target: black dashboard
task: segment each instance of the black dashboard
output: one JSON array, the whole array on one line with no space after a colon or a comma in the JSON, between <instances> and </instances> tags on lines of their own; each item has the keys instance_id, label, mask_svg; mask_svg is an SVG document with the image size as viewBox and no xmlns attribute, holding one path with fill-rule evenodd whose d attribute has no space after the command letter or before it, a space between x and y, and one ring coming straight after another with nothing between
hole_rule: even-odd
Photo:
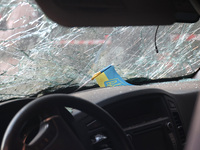
<instances>
[{"instance_id":1,"label":"black dashboard","mask_svg":"<svg viewBox=\"0 0 200 150\"><path fill-rule=\"evenodd\" d=\"M161 85L160 88L140 86L141 87L126 87L106 88L90 90L71 94L72 96L79 97L92 102L100 106L108 112L121 126L127 135L136 150L182 150L185 144L195 104L198 94L199 86L198 88L199 82L195 82L189 86L178 85L182 88L177 88L177 85ZM106 130L98 120L84 113L77 110L73 110L72 114L78 123L83 126L87 134L90 139L94 150L113 150L112 143L109 139L109 131ZM4 132L10 121L19 109L29 102L35 99L23 99L21 100L16 100L0 103L0 118L2 123L0 125L0 138L2 139Z\"/></svg>"},{"instance_id":2,"label":"black dashboard","mask_svg":"<svg viewBox=\"0 0 200 150\"><path fill-rule=\"evenodd\" d=\"M86 99L95 103L104 108L121 126L133 144L136 150L150 150L148 149L157 150L182 150L185 144L195 104L198 94L198 83L190 84L190 87L187 82L185 83L179 83L180 88L175 84L166 84L160 85L159 89L153 89L155 85L148 86L148 88L144 87L130 87L112 88L82 92L74 95ZM90 116L76 111L74 111L74 116L76 116L80 123L86 125L91 139L93 139L95 148L93 148L98 150L107 148L112 150L112 147L109 140L104 140L107 139L107 134L101 123L96 120Z\"/></svg>"}]
</instances>

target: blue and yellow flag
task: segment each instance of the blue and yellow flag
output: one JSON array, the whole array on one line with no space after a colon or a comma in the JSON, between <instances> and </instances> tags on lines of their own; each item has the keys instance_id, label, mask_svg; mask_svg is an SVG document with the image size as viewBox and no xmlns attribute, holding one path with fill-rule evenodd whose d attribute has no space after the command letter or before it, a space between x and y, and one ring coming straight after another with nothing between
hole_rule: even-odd
<instances>
[{"instance_id":1,"label":"blue and yellow flag","mask_svg":"<svg viewBox=\"0 0 200 150\"><path fill-rule=\"evenodd\" d=\"M115 70L113 65L109 65L109 66L105 68L99 72L95 74L92 78L93 79L91 80L96 79L97 82L100 87L108 87L123 86L132 85L128 83L119 76L119 75Z\"/></svg>"}]
</instances>

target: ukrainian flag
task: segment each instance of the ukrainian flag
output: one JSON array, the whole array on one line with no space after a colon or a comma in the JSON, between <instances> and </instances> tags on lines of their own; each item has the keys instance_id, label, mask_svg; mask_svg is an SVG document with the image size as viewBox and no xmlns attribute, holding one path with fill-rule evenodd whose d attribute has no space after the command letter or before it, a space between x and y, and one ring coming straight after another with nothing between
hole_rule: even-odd
<instances>
[{"instance_id":1,"label":"ukrainian flag","mask_svg":"<svg viewBox=\"0 0 200 150\"><path fill-rule=\"evenodd\" d=\"M96 79L97 82L100 87L108 87L123 86L132 85L128 83L119 76L119 75L115 70L113 65L109 65L109 66L105 68L99 72L95 74L92 78L93 79L91 80Z\"/></svg>"}]
</instances>

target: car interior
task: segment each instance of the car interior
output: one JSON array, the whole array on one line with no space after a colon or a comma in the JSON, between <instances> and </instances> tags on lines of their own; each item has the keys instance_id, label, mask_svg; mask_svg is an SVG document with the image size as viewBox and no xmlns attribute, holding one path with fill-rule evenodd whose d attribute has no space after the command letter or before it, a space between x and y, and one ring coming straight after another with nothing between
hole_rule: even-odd
<instances>
[{"instance_id":1,"label":"car interior","mask_svg":"<svg viewBox=\"0 0 200 150\"><path fill-rule=\"evenodd\" d=\"M0 132L1 150L106 150L198 150L200 146L200 99L199 95L200 85L200 72L198 70L191 75L192 80L178 82L180 81L165 82L158 84L156 83L132 86L124 86L100 88L95 86L90 88L83 88L79 91L74 91L76 87L57 90L46 93L23 98L3 100L0 104L0 117L1 121L0 128ZM176 23L194 23L199 20L200 12L200 2L196 0L94 0L36 0L36 2L48 18L61 25L67 27L104 27L127 26L151 26L170 25Z\"/></svg>"}]
</instances>

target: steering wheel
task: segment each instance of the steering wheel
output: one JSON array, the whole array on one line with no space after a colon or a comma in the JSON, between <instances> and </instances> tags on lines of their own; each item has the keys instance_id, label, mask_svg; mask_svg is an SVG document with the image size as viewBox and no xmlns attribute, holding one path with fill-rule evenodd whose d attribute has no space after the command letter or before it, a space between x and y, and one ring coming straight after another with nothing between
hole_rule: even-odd
<instances>
[{"instance_id":1,"label":"steering wheel","mask_svg":"<svg viewBox=\"0 0 200 150\"><path fill-rule=\"evenodd\" d=\"M1 150L67 150L87 150L93 148L85 146L86 144L82 142L79 137L81 136L74 132L72 124L67 123L59 113L55 113L55 110L60 110L58 108L70 107L81 111L91 116L100 121L109 132L109 137L112 141L113 147L119 150L133 150L133 146L118 123L104 110L98 106L88 101L75 97L65 94L53 94L38 98L24 106L15 116L11 121L7 128L2 141ZM35 116L39 115L47 109L51 110L49 114L40 121L40 125L39 130L33 139L27 144L21 137L21 133L24 127L26 122Z\"/></svg>"}]
</instances>

